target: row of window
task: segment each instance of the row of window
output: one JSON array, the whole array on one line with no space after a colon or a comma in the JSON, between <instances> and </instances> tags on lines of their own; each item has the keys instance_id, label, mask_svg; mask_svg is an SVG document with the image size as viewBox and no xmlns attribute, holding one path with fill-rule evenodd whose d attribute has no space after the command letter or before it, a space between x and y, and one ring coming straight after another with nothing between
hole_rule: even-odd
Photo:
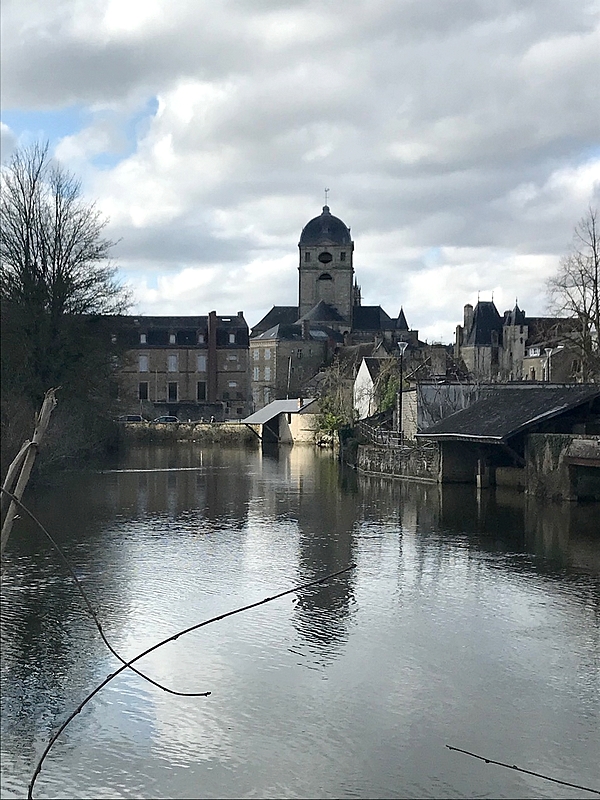
<instances>
[{"instance_id":1,"label":"row of window","mask_svg":"<svg viewBox=\"0 0 600 800\"><path fill-rule=\"evenodd\" d=\"M167 382L167 398L168 402L179 402L178 382ZM145 401L150 400L149 387L149 382L145 381L138 383L138 399ZM196 388L196 401L206 401L206 381L198 381ZM222 392L222 399L227 400L231 399L235 393L235 399L244 400L243 392L226 390ZM236 389L238 385L237 382L231 381L228 384L229 389Z\"/></svg>"},{"instance_id":2,"label":"row of window","mask_svg":"<svg viewBox=\"0 0 600 800\"><path fill-rule=\"evenodd\" d=\"M264 354L264 360L271 360L271 351L268 347L262 351L258 348L253 348L253 360L258 361L260 357L261 352ZM304 350L298 348L295 354L297 358L302 358ZM307 352L308 356L312 356L312 348L309 348Z\"/></svg>"},{"instance_id":3,"label":"row of window","mask_svg":"<svg viewBox=\"0 0 600 800\"><path fill-rule=\"evenodd\" d=\"M167 358L167 372L179 372L179 354L169 354ZM203 354L197 354L196 361L196 371L201 372L207 372L207 356ZM145 354L140 354L138 362L138 372L149 372L149 356ZM234 354L227 356L227 361L238 363L238 357Z\"/></svg>"},{"instance_id":4,"label":"row of window","mask_svg":"<svg viewBox=\"0 0 600 800\"><path fill-rule=\"evenodd\" d=\"M197 344L202 344L206 343L206 338L204 333L198 333L196 338ZM174 333L170 333L168 336L168 340L169 344L177 344L177 335ZM148 334L144 333L140 333L140 344L148 344ZM236 344L236 333L228 333L228 340L229 344Z\"/></svg>"},{"instance_id":5,"label":"row of window","mask_svg":"<svg viewBox=\"0 0 600 800\"><path fill-rule=\"evenodd\" d=\"M260 367L253 367L253 381L260 381ZM269 381L271 380L271 367L264 367L264 380Z\"/></svg>"},{"instance_id":6,"label":"row of window","mask_svg":"<svg viewBox=\"0 0 600 800\"><path fill-rule=\"evenodd\" d=\"M258 348L253 348L253 360L259 360L261 351L265 360L271 360L271 348L266 348L262 350Z\"/></svg>"}]
</instances>

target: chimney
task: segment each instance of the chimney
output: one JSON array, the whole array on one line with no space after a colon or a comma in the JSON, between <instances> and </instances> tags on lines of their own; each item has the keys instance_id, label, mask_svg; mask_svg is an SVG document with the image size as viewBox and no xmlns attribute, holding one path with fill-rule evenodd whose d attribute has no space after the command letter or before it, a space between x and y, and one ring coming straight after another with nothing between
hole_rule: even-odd
<instances>
[{"instance_id":1,"label":"chimney","mask_svg":"<svg viewBox=\"0 0 600 800\"><path fill-rule=\"evenodd\" d=\"M310 336L310 322L307 320L303 320L302 323L302 340L306 341L309 340Z\"/></svg>"},{"instance_id":2,"label":"chimney","mask_svg":"<svg viewBox=\"0 0 600 800\"><path fill-rule=\"evenodd\" d=\"M211 311L208 316L208 339L207 362L207 399L209 403L214 403L217 399L218 386L217 375L217 318L216 311Z\"/></svg>"},{"instance_id":3,"label":"chimney","mask_svg":"<svg viewBox=\"0 0 600 800\"><path fill-rule=\"evenodd\" d=\"M464 307L464 325L465 333L467 336L471 329L473 321L473 306L470 304L466 304Z\"/></svg>"},{"instance_id":4,"label":"chimney","mask_svg":"<svg viewBox=\"0 0 600 800\"><path fill-rule=\"evenodd\" d=\"M300 397L298 399L298 408L299 410L302 408L303 404L303 399L304 398Z\"/></svg>"}]
</instances>

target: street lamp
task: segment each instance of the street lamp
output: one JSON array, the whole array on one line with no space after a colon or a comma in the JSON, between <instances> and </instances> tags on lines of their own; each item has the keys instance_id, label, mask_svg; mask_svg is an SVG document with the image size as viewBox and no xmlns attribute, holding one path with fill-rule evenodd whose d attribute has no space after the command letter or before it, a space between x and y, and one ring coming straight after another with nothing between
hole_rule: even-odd
<instances>
[{"instance_id":1,"label":"street lamp","mask_svg":"<svg viewBox=\"0 0 600 800\"><path fill-rule=\"evenodd\" d=\"M400 354L400 381L399 390L397 394L397 432L400 439L402 435L402 409L403 367L403 354L408 346L407 342L402 341L398 342L398 346Z\"/></svg>"},{"instance_id":2,"label":"street lamp","mask_svg":"<svg viewBox=\"0 0 600 800\"><path fill-rule=\"evenodd\" d=\"M552 348L545 348L546 360L546 381L550 383L550 359L552 352Z\"/></svg>"}]
</instances>

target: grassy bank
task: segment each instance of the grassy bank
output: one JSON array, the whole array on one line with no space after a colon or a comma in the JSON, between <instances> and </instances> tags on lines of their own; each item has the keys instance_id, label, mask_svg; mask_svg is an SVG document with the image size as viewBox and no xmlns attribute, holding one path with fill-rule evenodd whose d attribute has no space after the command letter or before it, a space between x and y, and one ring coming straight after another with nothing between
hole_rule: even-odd
<instances>
[{"instance_id":1,"label":"grassy bank","mask_svg":"<svg viewBox=\"0 0 600 800\"><path fill-rule=\"evenodd\" d=\"M229 445L257 446L259 442L258 438L247 426L236 423L168 423L164 424L144 423L126 423L120 426L120 437L126 441L167 443L180 441L206 443L218 443Z\"/></svg>"}]
</instances>

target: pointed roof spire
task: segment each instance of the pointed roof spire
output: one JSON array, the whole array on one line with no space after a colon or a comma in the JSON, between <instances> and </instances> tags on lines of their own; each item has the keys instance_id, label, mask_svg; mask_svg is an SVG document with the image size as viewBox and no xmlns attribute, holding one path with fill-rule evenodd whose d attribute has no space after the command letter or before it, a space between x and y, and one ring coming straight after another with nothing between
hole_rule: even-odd
<instances>
[{"instance_id":1,"label":"pointed roof spire","mask_svg":"<svg viewBox=\"0 0 600 800\"><path fill-rule=\"evenodd\" d=\"M402 306L396 322L396 329L399 330L408 331L409 329L407 322Z\"/></svg>"}]
</instances>

